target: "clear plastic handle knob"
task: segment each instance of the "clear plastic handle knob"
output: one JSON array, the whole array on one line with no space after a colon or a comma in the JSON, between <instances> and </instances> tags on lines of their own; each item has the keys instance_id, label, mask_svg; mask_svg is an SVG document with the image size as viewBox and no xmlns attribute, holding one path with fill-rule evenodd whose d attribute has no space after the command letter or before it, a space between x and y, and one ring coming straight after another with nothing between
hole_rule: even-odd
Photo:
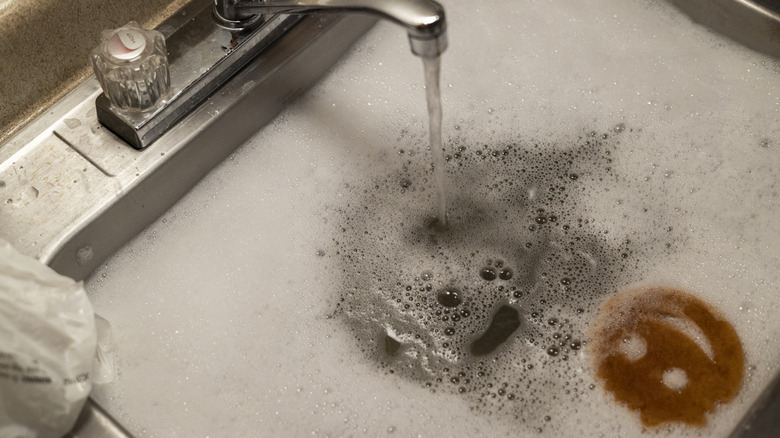
<instances>
[{"instance_id":1,"label":"clear plastic handle knob","mask_svg":"<svg viewBox=\"0 0 780 438\"><path fill-rule=\"evenodd\" d=\"M153 110L168 95L170 87L170 77L164 36L159 31L142 29L136 22L131 22L121 28L102 32L101 42L90 54L94 72L104 92L115 108L127 112L139 112Z\"/></svg>"}]
</instances>

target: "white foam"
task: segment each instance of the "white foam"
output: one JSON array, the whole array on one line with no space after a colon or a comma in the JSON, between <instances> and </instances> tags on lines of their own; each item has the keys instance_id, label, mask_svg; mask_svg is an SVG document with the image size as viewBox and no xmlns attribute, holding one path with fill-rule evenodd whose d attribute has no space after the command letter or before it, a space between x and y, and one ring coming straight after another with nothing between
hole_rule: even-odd
<instances>
[{"instance_id":1,"label":"white foam","mask_svg":"<svg viewBox=\"0 0 780 438\"><path fill-rule=\"evenodd\" d=\"M582 335L599 305L586 297L573 300L590 306L582 316L562 302L550 302L543 319L533 323L531 313L541 306L507 298L502 300L521 307L523 323L535 333L534 343L523 335L500 355L525 354L495 365L491 378L518 385L515 401L457 393L457 386L435 385L435 394L410 373L389 374L358 339L336 305L354 287L407 281L427 270L440 282L457 281L459 286L479 290L482 280L472 275L489 259L503 258L519 276L523 269L509 243L523 236L528 223L491 215L495 227L481 229L462 242L445 247L449 261L412 251L399 221L433 216L433 191L426 148L426 114L420 61L409 54L403 30L380 23L328 77L211 174L195 190L97 272L87 284L95 309L114 324L119 366L118 381L97 390L94 396L139 436L358 435L517 436L541 427L547 434L636 435L643 429L634 415L615 405L599 386L582 351L570 351L568 363L545 353L553 334L545 318L570 319ZM778 124L777 62L743 49L695 25L666 4L653 1L531 2L486 5L446 0L450 46L442 62L445 143L450 149L465 145L467 157L453 160L448 174L463 191L462 199L495 209L504 202L517 207L519 191L509 187L517 160L493 170L474 155L484 144L488 153L516 143L515 150L536 148L544 157L578 147L582 154L573 165L580 178L567 186L575 200L560 216L587 219L592 247L566 253L572 265L593 266L606 259L592 248L632 248L630 274L609 276L609 286L628 287L628 282L670 285L688 290L714 305L733 323L743 341L750 367L743 391L733 403L721 407L705 430L671 429L671 435L725 436L778 367L780 355L776 345L780 249ZM418 320L374 314L395 309L379 296L372 311L360 297L344 301L360 305L354 317L374 316L401 340L411 339ZM339 230L367 231L367 218L383 224L368 240ZM534 192L536 202L545 196L541 183L521 193ZM401 178L408 178L412 185L401 193ZM482 251L472 258L463 252L471 247ZM561 254L562 241L548 244ZM458 355L439 356L458 364ZM357 250L346 260L344 250Z\"/></svg>"},{"instance_id":2,"label":"white foam","mask_svg":"<svg viewBox=\"0 0 780 438\"><path fill-rule=\"evenodd\" d=\"M686 387L688 383L688 379L687 374L683 369L677 368L670 368L663 373L662 380L665 385L675 391L680 391Z\"/></svg>"},{"instance_id":3,"label":"white foam","mask_svg":"<svg viewBox=\"0 0 780 438\"><path fill-rule=\"evenodd\" d=\"M647 351L647 344L645 340L637 335L634 335L624 339L623 342L620 346L620 351L625 355L627 359L633 362L644 357Z\"/></svg>"}]
</instances>

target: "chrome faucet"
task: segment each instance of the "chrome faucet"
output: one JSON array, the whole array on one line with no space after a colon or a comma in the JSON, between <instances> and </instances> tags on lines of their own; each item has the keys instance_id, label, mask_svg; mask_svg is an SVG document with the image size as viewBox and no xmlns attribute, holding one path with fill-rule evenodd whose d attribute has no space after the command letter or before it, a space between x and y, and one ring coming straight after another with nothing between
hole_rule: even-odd
<instances>
[{"instance_id":1,"label":"chrome faucet","mask_svg":"<svg viewBox=\"0 0 780 438\"><path fill-rule=\"evenodd\" d=\"M168 54L170 87L153 106L137 109L115 107L105 93L96 98L97 115L100 122L137 149L144 149L171 129L203 101L279 38L301 23L305 14L321 12L359 12L368 13L402 25L408 33L412 52L416 55L427 58L439 56L447 47L445 14L442 6L433 0L192 0L183 10L158 28L165 38ZM144 90L148 88L131 84L119 84L122 89Z\"/></svg>"},{"instance_id":2,"label":"chrome faucet","mask_svg":"<svg viewBox=\"0 0 780 438\"><path fill-rule=\"evenodd\" d=\"M447 47L445 14L442 5L432 0L215 0L214 15L219 23L229 28L240 29L250 27L257 22L261 14L271 13L290 14L304 14L322 12L360 12L371 13L399 24L407 30L412 52L421 57L438 57Z\"/></svg>"}]
</instances>

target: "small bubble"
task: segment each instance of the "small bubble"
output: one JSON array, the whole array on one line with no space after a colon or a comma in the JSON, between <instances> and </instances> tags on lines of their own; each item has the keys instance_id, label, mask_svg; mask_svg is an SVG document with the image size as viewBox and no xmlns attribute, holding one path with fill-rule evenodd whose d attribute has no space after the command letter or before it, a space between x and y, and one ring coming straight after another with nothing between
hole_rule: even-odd
<instances>
[{"instance_id":1,"label":"small bubble","mask_svg":"<svg viewBox=\"0 0 780 438\"><path fill-rule=\"evenodd\" d=\"M507 268L503 268L499 273L499 278L502 280L509 280L513 277L513 273L511 269Z\"/></svg>"},{"instance_id":2,"label":"small bubble","mask_svg":"<svg viewBox=\"0 0 780 438\"><path fill-rule=\"evenodd\" d=\"M491 281L495 280L497 276L494 268L490 267L485 267L481 269L480 274L479 274L481 278L487 281Z\"/></svg>"},{"instance_id":3,"label":"small bubble","mask_svg":"<svg viewBox=\"0 0 780 438\"><path fill-rule=\"evenodd\" d=\"M581 347L581 342L578 340L574 340L569 345L572 350L579 350Z\"/></svg>"},{"instance_id":4,"label":"small bubble","mask_svg":"<svg viewBox=\"0 0 780 438\"><path fill-rule=\"evenodd\" d=\"M444 329L444 334L448 336L451 336L455 334L455 329L452 327L448 327Z\"/></svg>"},{"instance_id":5,"label":"small bubble","mask_svg":"<svg viewBox=\"0 0 780 438\"><path fill-rule=\"evenodd\" d=\"M320 257L325 256L325 254L326 254L324 250L317 250L316 255Z\"/></svg>"},{"instance_id":6,"label":"small bubble","mask_svg":"<svg viewBox=\"0 0 780 438\"><path fill-rule=\"evenodd\" d=\"M442 305L446 307L455 307L459 305L462 301L457 290L452 288L448 288L441 291L437 294L437 301Z\"/></svg>"},{"instance_id":7,"label":"small bubble","mask_svg":"<svg viewBox=\"0 0 780 438\"><path fill-rule=\"evenodd\" d=\"M424 271L421 275L420 278L424 281L429 281L433 278L433 274L432 273L428 271Z\"/></svg>"},{"instance_id":8,"label":"small bubble","mask_svg":"<svg viewBox=\"0 0 780 438\"><path fill-rule=\"evenodd\" d=\"M535 218L535 222L538 224L546 224L547 222L547 218L543 216L538 216Z\"/></svg>"},{"instance_id":9,"label":"small bubble","mask_svg":"<svg viewBox=\"0 0 780 438\"><path fill-rule=\"evenodd\" d=\"M562 278L560 281L561 284L566 286L571 284L571 279L569 278Z\"/></svg>"},{"instance_id":10,"label":"small bubble","mask_svg":"<svg viewBox=\"0 0 780 438\"><path fill-rule=\"evenodd\" d=\"M554 357L558 355L559 354L559 350L558 348L553 346L554 347L549 347L547 350L547 354Z\"/></svg>"}]
</instances>

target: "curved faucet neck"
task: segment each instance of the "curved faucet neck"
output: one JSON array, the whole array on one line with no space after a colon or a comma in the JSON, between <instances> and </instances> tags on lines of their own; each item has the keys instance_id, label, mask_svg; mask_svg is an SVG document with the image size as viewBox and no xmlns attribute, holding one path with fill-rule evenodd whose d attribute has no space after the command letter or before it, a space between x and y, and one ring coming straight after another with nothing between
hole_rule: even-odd
<instances>
[{"instance_id":1,"label":"curved faucet neck","mask_svg":"<svg viewBox=\"0 0 780 438\"><path fill-rule=\"evenodd\" d=\"M215 0L214 13L222 20L233 23L251 21L263 13L301 14L327 12L364 12L374 14L403 26L407 30L413 54L423 57L437 57L447 48L445 13L442 6L434 0Z\"/></svg>"}]
</instances>

